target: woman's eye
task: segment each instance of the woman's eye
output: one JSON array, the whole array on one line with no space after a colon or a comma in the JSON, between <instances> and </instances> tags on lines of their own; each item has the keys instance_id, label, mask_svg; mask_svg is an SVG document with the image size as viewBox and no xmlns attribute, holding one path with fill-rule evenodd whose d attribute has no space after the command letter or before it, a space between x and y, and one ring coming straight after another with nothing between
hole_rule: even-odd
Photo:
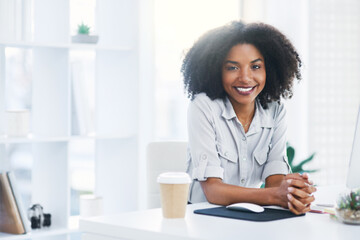
<instances>
[{"instance_id":1,"label":"woman's eye","mask_svg":"<svg viewBox=\"0 0 360 240\"><path fill-rule=\"evenodd\" d=\"M230 71L238 69L236 66L228 66L227 65L226 70Z\"/></svg>"},{"instance_id":2,"label":"woman's eye","mask_svg":"<svg viewBox=\"0 0 360 240\"><path fill-rule=\"evenodd\" d=\"M252 69L260 69L261 68L260 65L254 65L253 64Z\"/></svg>"}]
</instances>

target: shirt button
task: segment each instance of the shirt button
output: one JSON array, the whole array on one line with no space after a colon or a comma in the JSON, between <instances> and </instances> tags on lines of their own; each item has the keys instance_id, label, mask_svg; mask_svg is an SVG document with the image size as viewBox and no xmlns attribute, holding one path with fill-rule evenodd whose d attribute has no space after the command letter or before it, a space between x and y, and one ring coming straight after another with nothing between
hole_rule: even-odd
<instances>
[{"instance_id":1,"label":"shirt button","mask_svg":"<svg viewBox=\"0 0 360 240\"><path fill-rule=\"evenodd\" d=\"M206 160L207 159L207 155L205 154L203 154L202 157L203 160Z\"/></svg>"},{"instance_id":2,"label":"shirt button","mask_svg":"<svg viewBox=\"0 0 360 240\"><path fill-rule=\"evenodd\" d=\"M228 156L228 152L225 152L224 155L227 156Z\"/></svg>"},{"instance_id":3,"label":"shirt button","mask_svg":"<svg viewBox=\"0 0 360 240\"><path fill-rule=\"evenodd\" d=\"M246 161L246 157L243 157L243 161Z\"/></svg>"},{"instance_id":4,"label":"shirt button","mask_svg":"<svg viewBox=\"0 0 360 240\"><path fill-rule=\"evenodd\" d=\"M245 183L245 179L241 179L241 183L244 184Z\"/></svg>"},{"instance_id":5,"label":"shirt button","mask_svg":"<svg viewBox=\"0 0 360 240\"><path fill-rule=\"evenodd\" d=\"M246 137L243 137L242 140L245 141L246 141Z\"/></svg>"}]
</instances>

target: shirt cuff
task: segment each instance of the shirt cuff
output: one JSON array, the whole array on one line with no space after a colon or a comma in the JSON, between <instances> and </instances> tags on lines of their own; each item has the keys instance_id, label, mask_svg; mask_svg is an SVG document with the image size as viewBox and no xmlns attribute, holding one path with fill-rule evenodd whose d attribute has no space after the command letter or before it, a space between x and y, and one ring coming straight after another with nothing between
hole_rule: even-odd
<instances>
[{"instance_id":1,"label":"shirt cuff","mask_svg":"<svg viewBox=\"0 0 360 240\"><path fill-rule=\"evenodd\" d=\"M265 182L265 179L270 176L272 175L281 174L285 175L291 172L290 166L288 164L285 157L283 157L283 161L273 161L266 163L266 165L264 168L262 176L262 181Z\"/></svg>"},{"instance_id":2,"label":"shirt cuff","mask_svg":"<svg viewBox=\"0 0 360 240\"><path fill-rule=\"evenodd\" d=\"M210 166L208 166L203 169L199 167L194 169L193 175L192 178L199 181L205 181L210 177L220 178L223 179L223 175L224 169L220 167Z\"/></svg>"},{"instance_id":3,"label":"shirt cuff","mask_svg":"<svg viewBox=\"0 0 360 240\"><path fill-rule=\"evenodd\" d=\"M214 177L223 179L223 176L224 170L222 167L218 166L208 166L208 161L206 158L202 158L204 159L201 159L198 166L194 168L193 172L192 177L194 180L202 181L206 181L208 177Z\"/></svg>"}]
</instances>

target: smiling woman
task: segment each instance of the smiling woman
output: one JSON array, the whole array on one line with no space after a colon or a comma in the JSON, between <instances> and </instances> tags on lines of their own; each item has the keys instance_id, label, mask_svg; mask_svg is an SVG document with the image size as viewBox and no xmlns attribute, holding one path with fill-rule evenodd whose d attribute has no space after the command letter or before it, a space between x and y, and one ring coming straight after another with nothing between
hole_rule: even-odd
<instances>
[{"instance_id":1,"label":"smiling woman","mask_svg":"<svg viewBox=\"0 0 360 240\"><path fill-rule=\"evenodd\" d=\"M260 23L250 24L236 21L210 31L203 35L187 53L182 66L185 87L191 100L188 111L189 154L187 171L193 178L190 190L190 202L208 201L215 204L227 205L239 202L248 202L263 205L278 205L289 209L296 214L304 213L310 210L310 205L315 199L309 195L316 190L306 175L291 174L286 155L286 110L280 101L281 97L289 99L292 95L293 78L301 79L300 71L301 61L294 47L285 36L272 26ZM265 181L265 189L255 188Z\"/></svg>"}]
</instances>

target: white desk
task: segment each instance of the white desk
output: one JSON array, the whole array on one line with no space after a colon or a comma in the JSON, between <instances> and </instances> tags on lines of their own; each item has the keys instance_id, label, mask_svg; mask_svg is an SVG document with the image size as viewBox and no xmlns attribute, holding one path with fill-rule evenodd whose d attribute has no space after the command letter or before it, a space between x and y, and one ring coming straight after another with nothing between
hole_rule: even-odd
<instances>
[{"instance_id":1,"label":"white desk","mask_svg":"<svg viewBox=\"0 0 360 240\"><path fill-rule=\"evenodd\" d=\"M83 233L83 240L105 240L128 239L152 239L156 240L167 239L261 239L275 239L279 240L298 239L304 240L313 239L360 239L360 225L346 225L331 219L328 214L307 213L306 216L267 222L256 222L223 218L195 214L192 212L196 209L206 208L216 206L206 203L188 205L185 219L163 219L161 209L154 209L108 216L104 216L80 220L80 229ZM322 187L316 194L317 202L328 203L335 199L341 188L337 187Z\"/></svg>"}]
</instances>

